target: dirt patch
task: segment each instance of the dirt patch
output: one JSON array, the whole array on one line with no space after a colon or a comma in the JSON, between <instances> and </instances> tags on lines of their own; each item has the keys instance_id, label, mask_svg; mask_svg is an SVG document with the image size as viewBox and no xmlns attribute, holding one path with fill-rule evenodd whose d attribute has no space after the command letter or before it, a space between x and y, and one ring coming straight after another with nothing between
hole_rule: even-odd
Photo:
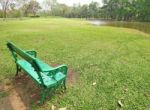
<instances>
[{"instance_id":1,"label":"dirt patch","mask_svg":"<svg viewBox=\"0 0 150 110\"><path fill-rule=\"evenodd\" d=\"M27 108L25 104L23 102L20 96L16 90L14 89L12 89L11 92L10 96L9 94L9 99L11 103L13 109L16 110L27 110Z\"/></svg>"},{"instance_id":2,"label":"dirt patch","mask_svg":"<svg viewBox=\"0 0 150 110\"><path fill-rule=\"evenodd\" d=\"M3 87L1 83L0 86L0 92L3 91Z\"/></svg>"},{"instance_id":3,"label":"dirt patch","mask_svg":"<svg viewBox=\"0 0 150 110\"><path fill-rule=\"evenodd\" d=\"M38 88L38 86L30 79L32 78L30 78L26 75L24 74L22 74L16 77L12 80L13 86L14 88L17 92L22 101L27 108L27 109L31 107L30 106L34 103L37 103L39 101L40 97L40 88Z\"/></svg>"},{"instance_id":4,"label":"dirt patch","mask_svg":"<svg viewBox=\"0 0 150 110\"><path fill-rule=\"evenodd\" d=\"M67 86L72 86L73 84L78 82L79 78L77 73L70 69L68 69L67 80Z\"/></svg>"},{"instance_id":5,"label":"dirt patch","mask_svg":"<svg viewBox=\"0 0 150 110\"><path fill-rule=\"evenodd\" d=\"M9 97L4 97L0 99L0 110L16 110L14 109L13 108L9 99ZM20 108L20 110L21 110L21 109Z\"/></svg>"},{"instance_id":6,"label":"dirt patch","mask_svg":"<svg viewBox=\"0 0 150 110\"><path fill-rule=\"evenodd\" d=\"M1 93L5 94L2 96L1 95L0 102L0 106L1 110L27 110L27 107L25 106L18 93L15 89L12 83L13 82L9 80L9 81L8 83L8 78L6 82L5 80L3 84L1 82L1 89L2 87Z\"/></svg>"},{"instance_id":7,"label":"dirt patch","mask_svg":"<svg viewBox=\"0 0 150 110\"><path fill-rule=\"evenodd\" d=\"M29 110L33 104L35 105L39 105L40 95L41 90L40 89L32 80L32 79L28 77L28 76L23 73L19 73L19 76L16 77L10 80L7 80L3 86L0 82L0 92L3 91L8 92L9 95L4 97L0 99L0 108L3 108L0 110ZM73 84L77 82L78 76L77 78L77 73L69 69L68 71L67 80L67 87L69 87L73 85Z\"/></svg>"}]
</instances>

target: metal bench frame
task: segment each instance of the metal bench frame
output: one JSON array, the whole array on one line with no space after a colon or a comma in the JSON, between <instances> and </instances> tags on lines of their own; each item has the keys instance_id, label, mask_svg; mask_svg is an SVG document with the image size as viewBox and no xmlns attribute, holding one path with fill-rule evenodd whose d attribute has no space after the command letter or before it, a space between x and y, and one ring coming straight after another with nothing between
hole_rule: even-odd
<instances>
[{"instance_id":1,"label":"metal bench frame","mask_svg":"<svg viewBox=\"0 0 150 110\"><path fill-rule=\"evenodd\" d=\"M65 90L66 88L66 84L67 70L67 66L65 65L61 65L57 67L53 67L52 69L48 70L49 71L43 71L42 68L37 61L37 52L35 51L25 51L17 47L17 46L10 42L9 43L8 41L7 46L11 52L12 55L15 61L16 65L16 77L20 71L23 70L21 66L17 64L17 61L21 59L20 58L26 61L30 64L31 64L32 68L35 70L34 74L37 74L38 75L38 79L33 77L30 78L33 79L36 83L37 84L42 88L41 95L40 103L43 104L46 98L46 97L51 90L53 89L57 89L60 85L64 87ZM56 85L55 83L52 85L47 85L44 83L44 79L41 74L42 74L46 75L45 74L44 72L45 72L49 73L47 75L46 73L47 77L49 77L53 78L51 79L56 81ZM55 77L57 74L61 74L66 76L62 78L57 78L60 80L55 79ZM32 73L33 74L33 72L24 72L27 73L30 77ZM23 69L27 69L29 68L25 68Z\"/></svg>"}]
</instances>

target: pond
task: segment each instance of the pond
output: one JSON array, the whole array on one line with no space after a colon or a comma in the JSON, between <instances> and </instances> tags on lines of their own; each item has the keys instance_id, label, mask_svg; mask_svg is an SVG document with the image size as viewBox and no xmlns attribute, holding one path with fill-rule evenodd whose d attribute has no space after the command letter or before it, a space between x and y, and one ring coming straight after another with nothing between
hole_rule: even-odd
<instances>
[{"instance_id":1,"label":"pond","mask_svg":"<svg viewBox=\"0 0 150 110\"><path fill-rule=\"evenodd\" d=\"M98 20L90 20L90 23L94 25L101 26L109 26L120 27L131 28L136 29L143 32L150 34L150 22L131 22L117 21L112 21Z\"/></svg>"}]
</instances>

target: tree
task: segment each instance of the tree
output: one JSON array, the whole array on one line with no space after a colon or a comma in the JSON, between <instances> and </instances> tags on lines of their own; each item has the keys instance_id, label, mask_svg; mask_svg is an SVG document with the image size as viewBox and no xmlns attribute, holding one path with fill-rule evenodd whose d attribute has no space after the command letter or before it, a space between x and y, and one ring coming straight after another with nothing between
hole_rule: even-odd
<instances>
[{"instance_id":1,"label":"tree","mask_svg":"<svg viewBox=\"0 0 150 110\"><path fill-rule=\"evenodd\" d=\"M43 3L45 12L48 12L48 16L49 15L53 14L49 12L52 12L52 10L55 10L53 9L57 7L57 0L44 0Z\"/></svg>"},{"instance_id":2,"label":"tree","mask_svg":"<svg viewBox=\"0 0 150 110\"><path fill-rule=\"evenodd\" d=\"M20 18L22 18L24 15L26 9L27 8L23 6L27 6L24 4L26 4L30 1L28 0L15 0L16 7L17 7L20 14Z\"/></svg>"},{"instance_id":3,"label":"tree","mask_svg":"<svg viewBox=\"0 0 150 110\"><path fill-rule=\"evenodd\" d=\"M14 1L12 0L0 0L0 4L2 8L3 14L3 18L6 18L7 16L7 12L11 3Z\"/></svg>"},{"instance_id":4,"label":"tree","mask_svg":"<svg viewBox=\"0 0 150 110\"><path fill-rule=\"evenodd\" d=\"M3 12L0 8L0 18L4 17L3 16Z\"/></svg>"},{"instance_id":5,"label":"tree","mask_svg":"<svg viewBox=\"0 0 150 110\"><path fill-rule=\"evenodd\" d=\"M27 15L29 15L30 14L34 16L36 15L39 9L41 9L40 5L37 1L33 0L31 0L29 3L24 5L25 9L26 16Z\"/></svg>"},{"instance_id":6,"label":"tree","mask_svg":"<svg viewBox=\"0 0 150 110\"><path fill-rule=\"evenodd\" d=\"M80 13L82 18L88 18L89 16L89 9L88 5L83 5L80 9Z\"/></svg>"},{"instance_id":7,"label":"tree","mask_svg":"<svg viewBox=\"0 0 150 110\"><path fill-rule=\"evenodd\" d=\"M105 13L102 15L105 16L106 19L106 16L111 19L116 20L122 20L126 21L133 20L146 21L150 21L150 0L103 0L104 5L101 9L104 11L101 13Z\"/></svg>"},{"instance_id":8,"label":"tree","mask_svg":"<svg viewBox=\"0 0 150 110\"><path fill-rule=\"evenodd\" d=\"M137 19L141 21L150 21L150 0L136 0L135 4L137 11Z\"/></svg>"},{"instance_id":9,"label":"tree","mask_svg":"<svg viewBox=\"0 0 150 110\"><path fill-rule=\"evenodd\" d=\"M97 2L91 2L89 5L89 16L92 18L97 18L98 12L99 7L98 9L99 6Z\"/></svg>"}]
</instances>

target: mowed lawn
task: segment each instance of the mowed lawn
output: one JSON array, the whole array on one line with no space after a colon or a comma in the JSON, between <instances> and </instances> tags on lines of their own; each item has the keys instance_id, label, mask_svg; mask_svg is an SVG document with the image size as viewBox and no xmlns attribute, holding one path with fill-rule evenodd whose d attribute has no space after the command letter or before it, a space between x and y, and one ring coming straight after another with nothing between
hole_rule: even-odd
<instances>
[{"instance_id":1,"label":"mowed lawn","mask_svg":"<svg viewBox=\"0 0 150 110\"><path fill-rule=\"evenodd\" d=\"M134 30L129 29L125 28L119 28L104 26L93 26L89 24L85 21L76 19L54 18L38 18L36 19L12 20L5 21L0 21L0 77L1 81L5 78L10 78L14 77L15 73L15 65L5 44L7 41L11 41L22 48L27 50L34 49L38 52L38 57L47 63L51 65L56 64L66 64L72 70L73 70L77 77L76 82L72 86L68 86L67 90L61 98L56 94L51 99L46 101L45 107L37 107L38 109L45 110L45 108L50 109L52 104L58 107L66 107L70 110L114 110L118 109L127 110L150 110L150 35ZM121 109L117 104L120 99L124 106ZM91 84L96 83L94 86Z\"/></svg>"}]
</instances>

